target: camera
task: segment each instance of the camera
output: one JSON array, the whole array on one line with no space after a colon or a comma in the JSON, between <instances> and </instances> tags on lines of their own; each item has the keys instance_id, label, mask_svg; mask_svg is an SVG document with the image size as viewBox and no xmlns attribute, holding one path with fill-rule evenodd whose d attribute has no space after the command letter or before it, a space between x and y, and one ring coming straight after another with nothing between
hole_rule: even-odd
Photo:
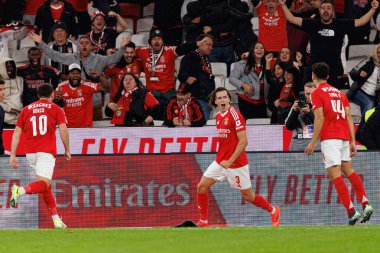
<instances>
[{"instance_id":1,"label":"camera","mask_svg":"<svg viewBox=\"0 0 380 253\"><path fill-rule=\"evenodd\" d=\"M306 97L304 92L300 92L299 94L298 103L298 107L301 108L305 107L307 103Z\"/></svg>"}]
</instances>

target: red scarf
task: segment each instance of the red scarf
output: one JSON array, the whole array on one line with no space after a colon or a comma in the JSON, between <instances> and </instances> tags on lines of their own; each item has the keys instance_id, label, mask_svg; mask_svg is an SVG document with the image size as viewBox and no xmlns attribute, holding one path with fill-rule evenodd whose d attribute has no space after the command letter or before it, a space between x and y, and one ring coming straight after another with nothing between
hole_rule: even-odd
<instances>
[{"instance_id":1,"label":"red scarf","mask_svg":"<svg viewBox=\"0 0 380 253\"><path fill-rule=\"evenodd\" d=\"M131 96L134 91L138 89L136 86L135 88L130 91L125 91L127 90L123 89L121 95L122 95L118 101L117 100L117 104L119 108L119 110L115 111L114 112L111 122L111 124L119 125L123 125L124 123L125 114L129 111L130 107L130 104L132 100L132 96Z\"/></svg>"},{"instance_id":2,"label":"red scarf","mask_svg":"<svg viewBox=\"0 0 380 253\"><path fill-rule=\"evenodd\" d=\"M187 102L186 104L182 105L178 103L177 104L179 107L180 108L178 116L179 121L180 125L184 126L184 121L185 119L190 120L190 116L188 111L187 108L190 103L191 99L191 97Z\"/></svg>"},{"instance_id":3,"label":"red scarf","mask_svg":"<svg viewBox=\"0 0 380 253\"><path fill-rule=\"evenodd\" d=\"M292 105L292 103L288 102L288 98L296 96L294 94L294 90L292 88L292 84L284 84L280 93L280 98L279 96L280 102L280 107L287 107Z\"/></svg>"}]
</instances>

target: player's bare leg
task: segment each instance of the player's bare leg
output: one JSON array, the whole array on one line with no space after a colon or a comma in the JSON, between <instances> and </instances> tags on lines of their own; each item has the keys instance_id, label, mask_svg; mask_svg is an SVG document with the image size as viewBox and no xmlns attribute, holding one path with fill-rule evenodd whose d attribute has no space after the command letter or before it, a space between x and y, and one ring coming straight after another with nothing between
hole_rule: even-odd
<instances>
[{"instance_id":1,"label":"player's bare leg","mask_svg":"<svg viewBox=\"0 0 380 253\"><path fill-rule=\"evenodd\" d=\"M340 200L342 204L345 208L347 212L349 220L349 225L355 225L355 224L359 219L361 217L360 213L355 210L352 202L350 196L348 188L346 184L341 176L341 166L339 165L335 165L337 166L332 166L326 169L333 182L335 188L338 194Z\"/></svg>"},{"instance_id":2,"label":"player's bare leg","mask_svg":"<svg viewBox=\"0 0 380 253\"><path fill-rule=\"evenodd\" d=\"M200 181L197 186L197 200L198 208L200 215L200 219L197 223L198 226L207 227L208 225L208 203L209 205L208 192L210 188L210 187L216 183L216 180L203 176L202 177Z\"/></svg>"},{"instance_id":3,"label":"player's bare leg","mask_svg":"<svg viewBox=\"0 0 380 253\"><path fill-rule=\"evenodd\" d=\"M373 208L369 203L363 183L359 175L353 170L352 163L351 161L345 161L347 162L342 162L342 171L344 175L348 178L352 186L359 201L362 205L363 209L363 214L361 219L360 222L363 223L367 222L370 218L373 212Z\"/></svg>"},{"instance_id":4,"label":"player's bare leg","mask_svg":"<svg viewBox=\"0 0 380 253\"><path fill-rule=\"evenodd\" d=\"M280 207L278 206L273 206L264 198L260 195L254 193L252 189L253 188L249 188L244 190L240 190L241 193L244 199L248 201L254 205L259 207L267 211L271 214L272 224L272 226L279 226L280 224Z\"/></svg>"}]
</instances>

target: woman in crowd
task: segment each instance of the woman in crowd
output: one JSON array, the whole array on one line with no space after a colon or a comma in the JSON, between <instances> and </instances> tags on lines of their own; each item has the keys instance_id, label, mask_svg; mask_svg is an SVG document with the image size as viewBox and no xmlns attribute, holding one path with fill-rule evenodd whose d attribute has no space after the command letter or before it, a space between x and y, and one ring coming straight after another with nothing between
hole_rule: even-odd
<instances>
[{"instance_id":1,"label":"woman in crowd","mask_svg":"<svg viewBox=\"0 0 380 253\"><path fill-rule=\"evenodd\" d=\"M112 117L111 123L117 126L146 126L153 125L153 120L157 115L159 111L159 103L150 92L149 92L143 87L141 81L137 77L132 74L126 74L122 79L114 98L114 101L107 104L105 111L106 116Z\"/></svg>"},{"instance_id":2,"label":"woman in crowd","mask_svg":"<svg viewBox=\"0 0 380 253\"><path fill-rule=\"evenodd\" d=\"M265 51L263 43L256 42L251 45L247 59L236 62L229 78L231 84L237 87L238 95L238 103L240 111L246 120L250 118L267 118L267 113L266 100L268 93L269 86L265 78L265 68L264 64L265 60L264 57Z\"/></svg>"}]
</instances>

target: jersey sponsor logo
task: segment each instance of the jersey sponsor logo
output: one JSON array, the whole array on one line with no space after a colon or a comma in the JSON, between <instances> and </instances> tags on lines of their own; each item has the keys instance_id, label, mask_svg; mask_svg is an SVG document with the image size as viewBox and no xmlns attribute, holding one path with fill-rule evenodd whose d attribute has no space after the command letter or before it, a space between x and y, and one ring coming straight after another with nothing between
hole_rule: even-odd
<instances>
[{"instance_id":1,"label":"jersey sponsor logo","mask_svg":"<svg viewBox=\"0 0 380 253\"><path fill-rule=\"evenodd\" d=\"M319 36L328 37L334 37L335 35L335 31L333 30L328 29L324 29L320 31L317 32L321 35Z\"/></svg>"},{"instance_id":2,"label":"jersey sponsor logo","mask_svg":"<svg viewBox=\"0 0 380 253\"><path fill-rule=\"evenodd\" d=\"M81 98L74 98L64 99L64 103L65 102L67 107L76 107L81 106L83 101L85 100L84 97L79 97Z\"/></svg>"}]
</instances>

